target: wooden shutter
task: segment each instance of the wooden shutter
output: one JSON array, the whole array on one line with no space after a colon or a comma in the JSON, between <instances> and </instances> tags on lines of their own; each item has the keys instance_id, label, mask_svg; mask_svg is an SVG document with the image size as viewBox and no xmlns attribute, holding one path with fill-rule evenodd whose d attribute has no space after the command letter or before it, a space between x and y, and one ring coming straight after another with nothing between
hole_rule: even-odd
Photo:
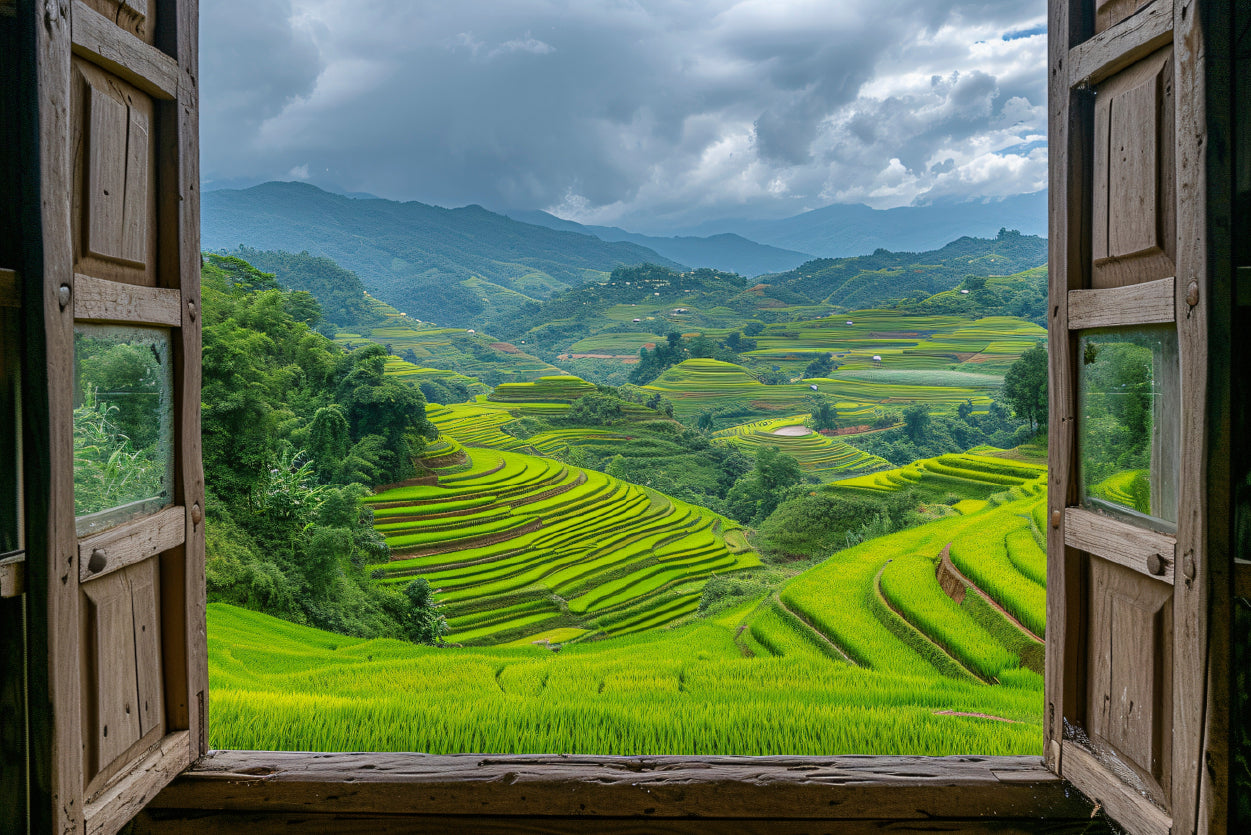
<instances>
[{"instance_id":1,"label":"wooden shutter","mask_svg":"<svg viewBox=\"0 0 1251 835\"><path fill-rule=\"evenodd\" d=\"M1223 722L1209 679L1214 607L1228 578L1228 498L1229 286L1215 268L1220 230L1211 224L1209 102L1205 25L1229 7L1217 0L1050 0L1050 455L1045 755L1048 765L1088 795L1132 835L1201 832L1222 828L1213 729ZM1081 391L1102 348L1115 341L1169 346L1152 350L1150 375L1157 394L1150 447L1149 506L1118 509L1083 478L1083 467L1095 471L1082 446L1098 430Z\"/></svg>"},{"instance_id":2,"label":"wooden shutter","mask_svg":"<svg viewBox=\"0 0 1251 835\"><path fill-rule=\"evenodd\" d=\"M197 0L56 0L21 4L18 14L32 50L37 96L31 97L28 263L26 386L39 396L27 399L27 548L30 576L32 832L115 833L161 788L205 751L207 682L204 621L203 478L200 457L199 189L198 185ZM75 511L75 341L93 333L135 334L136 345L151 351L166 387L152 397L156 446L167 466L157 496L89 517Z\"/></svg>"}]
</instances>

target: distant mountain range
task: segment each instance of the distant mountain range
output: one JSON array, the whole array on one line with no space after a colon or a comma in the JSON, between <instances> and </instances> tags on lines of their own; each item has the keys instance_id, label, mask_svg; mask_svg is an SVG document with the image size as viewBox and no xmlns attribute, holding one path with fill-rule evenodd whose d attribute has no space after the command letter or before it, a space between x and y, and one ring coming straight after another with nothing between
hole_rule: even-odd
<instances>
[{"instance_id":1,"label":"distant mountain range","mask_svg":"<svg viewBox=\"0 0 1251 835\"><path fill-rule=\"evenodd\" d=\"M271 182L243 190L207 191L202 200L202 246L209 251L235 252L240 246L326 256L358 274L363 284L381 299L423 319L444 324L467 324L490 308L497 316L510 305L517 306L592 279L604 278L614 267L649 262L677 268L686 266L631 242L607 242L592 236L522 223L474 205L450 210L415 202L401 203L378 199L356 199L330 193L306 184Z\"/></svg>"},{"instance_id":2,"label":"distant mountain range","mask_svg":"<svg viewBox=\"0 0 1251 835\"><path fill-rule=\"evenodd\" d=\"M994 238L1001 228L1019 231L1025 235L1047 236L1047 192L1043 191L992 202L970 202L876 210L863 205L835 204L781 220L727 219L710 221L695 227L679 230L682 234L699 236L717 233L732 233L765 245L803 252L826 258L836 258L870 254L882 247L899 253L937 250L960 237Z\"/></svg>"},{"instance_id":3,"label":"distant mountain range","mask_svg":"<svg viewBox=\"0 0 1251 835\"><path fill-rule=\"evenodd\" d=\"M605 241L628 242L647 247L667 258L695 267L706 267L750 277L790 270L813 258L812 254L758 243L737 234L725 233L700 236L661 237L633 233L617 227L586 225L563 219L542 211L505 211L508 216L520 221L549 228L592 235Z\"/></svg>"},{"instance_id":4,"label":"distant mountain range","mask_svg":"<svg viewBox=\"0 0 1251 835\"><path fill-rule=\"evenodd\" d=\"M645 236L614 227L586 226L539 211L512 211L510 217L475 205L456 209L332 193L308 184L271 182L245 189L223 189L205 193L202 204L202 246L207 250L232 253L242 248L321 255L356 273L365 287L379 298L426 321L465 326L487 319L501 322L533 302L593 280L604 280L614 268L649 263L676 269L708 267L749 277L784 274L774 285L787 286L810 298L840 305L868 303L872 297L899 297L898 276L856 281L856 292L830 285L846 268L820 264L820 259L867 255L883 248L899 253L936 251L965 236L995 239L1000 228L1046 233L1046 193L1018 196L1000 202L874 210L865 206L835 205L781 220L738 219L706 224L682 236ZM1032 259L1039 244L1000 240L999 248ZM911 260L897 256L876 267L898 268ZM982 265L967 272L985 274Z\"/></svg>"}]
</instances>

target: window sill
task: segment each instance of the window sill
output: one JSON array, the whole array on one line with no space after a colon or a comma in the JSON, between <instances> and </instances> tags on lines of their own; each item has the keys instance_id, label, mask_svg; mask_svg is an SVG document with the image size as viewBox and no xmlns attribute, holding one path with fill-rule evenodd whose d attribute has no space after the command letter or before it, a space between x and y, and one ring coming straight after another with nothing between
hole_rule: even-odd
<instances>
[{"instance_id":1,"label":"window sill","mask_svg":"<svg viewBox=\"0 0 1251 835\"><path fill-rule=\"evenodd\" d=\"M705 831L718 821L728 831L772 821L859 821L874 829L885 823L921 822L921 828L969 830L962 822L1003 831L1018 822L1029 829L1091 831L1092 804L1046 769L1038 757L926 757L904 756L779 757L686 757L508 756L218 751L208 755L155 798L137 831L164 831L174 819L191 825L174 831L221 831L234 824L258 833L257 823L316 825L324 831L355 831L353 823L369 825L359 831L391 831L385 820L408 832L424 820L432 832L473 815L476 827L485 819L542 818L544 831L587 831L592 818L597 832L611 819L641 819L666 820L666 831Z\"/></svg>"}]
</instances>

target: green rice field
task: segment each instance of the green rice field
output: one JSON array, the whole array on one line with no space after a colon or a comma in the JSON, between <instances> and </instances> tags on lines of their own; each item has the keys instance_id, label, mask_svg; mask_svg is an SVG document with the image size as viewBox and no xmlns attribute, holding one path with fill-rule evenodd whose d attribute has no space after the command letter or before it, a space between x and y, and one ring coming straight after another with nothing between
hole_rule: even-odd
<instances>
[{"instance_id":1,"label":"green rice field","mask_svg":"<svg viewBox=\"0 0 1251 835\"><path fill-rule=\"evenodd\" d=\"M714 513L591 470L584 470L541 457L498 450L461 449L458 460L441 448L429 467L433 475L379 493L367 499L375 514L375 526L391 547L391 561L371 568L382 583L405 583L415 576L424 577L441 592L453 643L492 644L520 639L551 629L576 629L585 633L626 634L660 626L693 612L708 577L760 566L739 525Z\"/></svg>"},{"instance_id":2,"label":"green rice field","mask_svg":"<svg viewBox=\"0 0 1251 835\"><path fill-rule=\"evenodd\" d=\"M982 507L842 550L783 584L777 593L707 617L683 606L678 595L654 597L659 623L621 612L621 631L584 629L545 616L496 636L526 635L490 646L429 648L388 640L360 640L301 627L221 604L210 605L211 746L226 748L276 748L292 750L408 750L434 752L657 754L1039 754L1042 735L1041 633L1045 612L1040 585L1030 575L1041 559L1035 520L1044 495L1029 482L988 496ZM657 566L688 563L690 553L713 548L715 533L708 539L691 536L652 549ZM647 579L647 572L629 570L612 582L589 584L588 609ZM442 503L452 512L489 517L487 497L464 490ZM945 549L962 577L957 600L936 577ZM483 460L461 475L499 492L501 475ZM516 623L528 618L530 600L519 594L507 615Z\"/></svg>"},{"instance_id":3,"label":"green rice field","mask_svg":"<svg viewBox=\"0 0 1251 835\"><path fill-rule=\"evenodd\" d=\"M835 437L828 437L805 427L803 423L807 415L799 415L788 418L764 420L716 432L714 436L753 455L761 446L771 446L795 458L798 462L802 471L827 481L867 471L889 468L891 464L880 457L866 453Z\"/></svg>"}]
</instances>

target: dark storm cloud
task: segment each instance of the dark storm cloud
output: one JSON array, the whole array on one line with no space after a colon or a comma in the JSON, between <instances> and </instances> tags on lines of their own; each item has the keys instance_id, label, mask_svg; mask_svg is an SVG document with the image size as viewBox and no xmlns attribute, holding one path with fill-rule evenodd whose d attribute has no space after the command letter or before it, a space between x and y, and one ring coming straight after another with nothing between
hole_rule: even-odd
<instances>
[{"instance_id":1,"label":"dark storm cloud","mask_svg":"<svg viewBox=\"0 0 1251 835\"><path fill-rule=\"evenodd\" d=\"M453 205L550 208L568 217L658 230L719 215L790 213L836 201L864 201L881 207L942 198L993 197L1041 188L1046 154L1033 141L1045 131L1045 45L1037 29L1046 10L1041 0L980 2L898 0L470 0L456 4L426 0L217 0L205 7L203 24L204 172L207 186L246 179L300 178L384 196Z\"/></svg>"}]
</instances>

